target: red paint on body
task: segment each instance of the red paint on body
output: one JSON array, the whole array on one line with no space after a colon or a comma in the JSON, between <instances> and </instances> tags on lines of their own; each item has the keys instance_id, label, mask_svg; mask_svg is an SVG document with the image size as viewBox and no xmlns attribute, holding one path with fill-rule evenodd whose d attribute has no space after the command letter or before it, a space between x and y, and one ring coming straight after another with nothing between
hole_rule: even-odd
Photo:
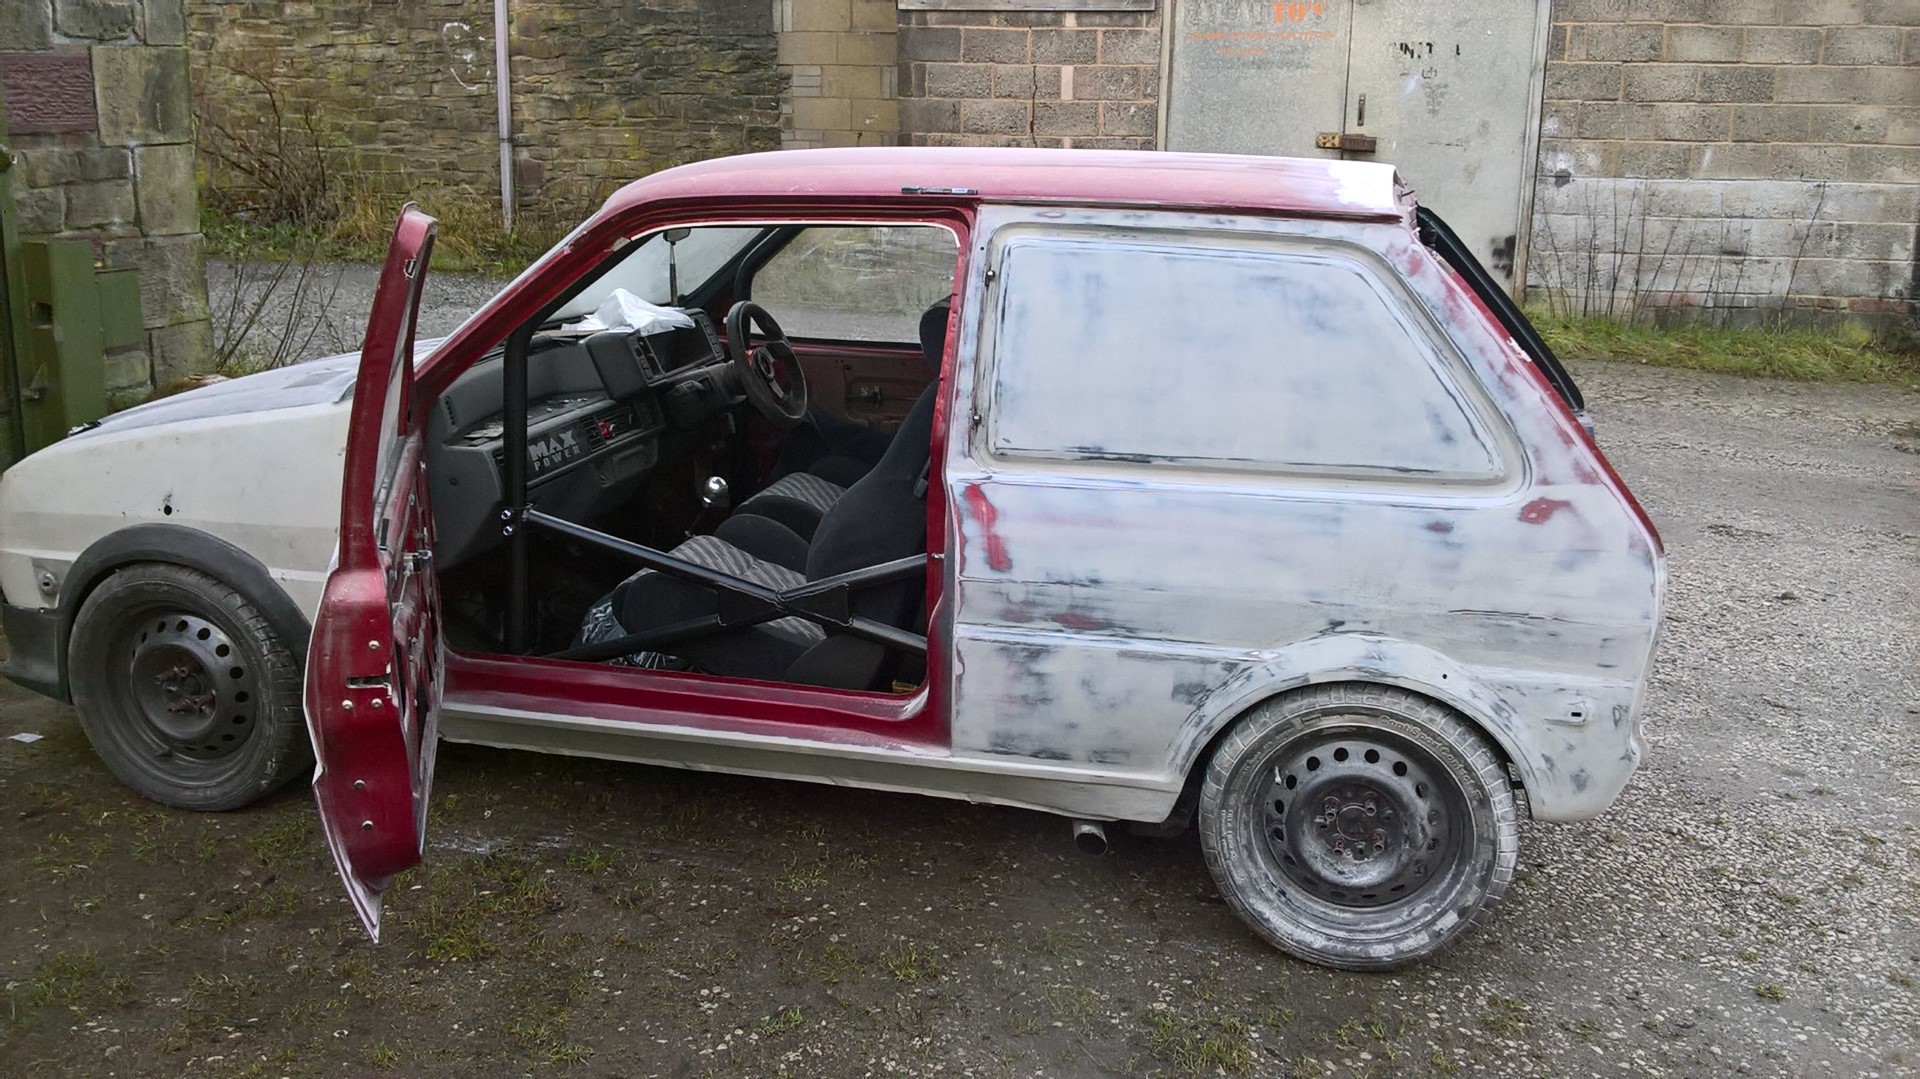
<instances>
[{"instance_id":1,"label":"red paint on body","mask_svg":"<svg viewBox=\"0 0 1920 1079\"><path fill-rule=\"evenodd\" d=\"M969 511L980 525L988 567L997 572L1007 572L1011 567L1011 561L1002 538L996 533L997 511L989 500L984 489L977 484L967 486L964 495Z\"/></svg>"},{"instance_id":2,"label":"red paint on body","mask_svg":"<svg viewBox=\"0 0 1920 1079\"><path fill-rule=\"evenodd\" d=\"M1549 520L1554 514L1563 509L1572 509L1572 503L1566 500L1541 497L1528 502L1519 512L1518 517L1522 522L1530 524L1542 524Z\"/></svg>"}]
</instances>

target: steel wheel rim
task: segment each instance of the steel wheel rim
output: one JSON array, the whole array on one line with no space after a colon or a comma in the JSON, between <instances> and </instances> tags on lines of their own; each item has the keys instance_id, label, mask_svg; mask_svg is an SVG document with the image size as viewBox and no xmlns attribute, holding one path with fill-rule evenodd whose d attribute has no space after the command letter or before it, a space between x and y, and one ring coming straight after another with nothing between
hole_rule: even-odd
<instances>
[{"instance_id":1,"label":"steel wheel rim","mask_svg":"<svg viewBox=\"0 0 1920 1079\"><path fill-rule=\"evenodd\" d=\"M1359 923L1393 920L1410 901L1453 891L1468 871L1473 827L1472 812L1458 783L1435 753L1411 739L1359 717L1340 717L1349 722L1317 727L1284 742L1266 759L1267 782L1255 788L1261 804L1253 818L1260 830L1258 844L1286 894L1330 922L1349 929Z\"/></svg>"},{"instance_id":2,"label":"steel wheel rim","mask_svg":"<svg viewBox=\"0 0 1920 1079\"><path fill-rule=\"evenodd\" d=\"M117 725L119 738L138 758L176 779L181 768L207 772L210 780L236 762L230 760L250 743L263 702L259 668L219 623L175 605L153 605L129 615L109 654L122 667L113 682L119 712L127 721Z\"/></svg>"}]
</instances>

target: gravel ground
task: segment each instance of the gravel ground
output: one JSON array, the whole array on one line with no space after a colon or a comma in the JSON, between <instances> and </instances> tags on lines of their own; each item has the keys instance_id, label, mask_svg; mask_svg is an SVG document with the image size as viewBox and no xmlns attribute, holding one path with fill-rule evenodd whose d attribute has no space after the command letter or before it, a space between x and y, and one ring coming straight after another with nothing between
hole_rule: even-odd
<instances>
[{"instance_id":1,"label":"gravel ground","mask_svg":"<svg viewBox=\"0 0 1920 1079\"><path fill-rule=\"evenodd\" d=\"M68 708L0 689L0 863L0 1075L1199 1075L1316 1076L1915 1075L1920 1067L1920 742L1920 395L1886 387L1798 386L1611 364L1578 367L1610 456L1662 527L1671 559L1670 615L1648 704L1649 762L1616 807L1597 821L1523 828L1520 875L1493 925L1433 963L1390 975L1342 975L1296 963L1261 945L1226 909L1207 880L1196 840L1134 841L1098 860L1074 853L1063 821L1038 814L899 796L454 747L442 753L428 862L391 892L386 941L368 945L337 891L303 791L218 818L160 810L117 787L88 751ZM491 288L438 279L469 305Z\"/></svg>"},{"instance_id":2,"label":"gravel ground","mask_svg":"<svg viewBox=\"0 0 1920 1079\"><path fill-rule=\"evenodd\" d=\"M208 266L209 302L216 350L228 349L243 361L292 362L359 349L378 278L378 267L355 263L316 263L305 269L268 263L234 263L211 259ZM428 338L447 335L505 284L505 279L437 271L428 273L421 306L419 337Z\"/></svg>"}]
</instances>

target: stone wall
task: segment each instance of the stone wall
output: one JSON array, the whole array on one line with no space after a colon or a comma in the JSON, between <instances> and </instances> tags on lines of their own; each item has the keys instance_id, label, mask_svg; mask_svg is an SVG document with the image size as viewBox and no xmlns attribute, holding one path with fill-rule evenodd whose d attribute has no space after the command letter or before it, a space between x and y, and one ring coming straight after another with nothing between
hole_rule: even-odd
<instances>
[{"instance_id":1,"label":"stone wall","mask_svg":"<svg viewBox=\"0 0 1920 1079\"><path fill-rule=\"evenodd\" d=\"M88 237L105 265L138 269L146 346L109 355L107 377L110 398L119 404L142 398L152 389L198 369L208 358L208 321L203 248L197 209L185 30L181 0L0 0L0 84L5 86L15 167L11 169L19 228L25 237Z\"/></svg>"},{"instance_id":2,"label":"stone wall","mask_svg":"<svg viewBox=\"0 0 1920 1079\"><path fill-rule=\"evenodd\" d=\"M915 145L965 145L1153 149L1156 141L1161 52L1160 11L999 11L914 10L900 12L899 48L902 141Z\"/></svg>"},{"instance_id":3,"label":"stone wall","mask_svg":"<svg viewBox=\"0 0 1920 1079\"><path fill-rule=\"evenodd\" d=\"M1920 3L1903 0L1554 0L1528 284L1534 289L1567 297L1576 309L1642 315L1680 307L1736 323L1837 313L1891 327L1914 315L1917 223L1920 219Z\"/></svg>"},{"instance_id":4,"label":"stone wall","mask_svg":"<svg viewBox=\"0 0 1920 1079\"><path fill-rule=\"evenodd\" d=\"M897 144L899 131L896 76L896 16L894 0L774 0L780 68L789 81L789 100L783 105L783 148Z\"/></svg>"},{"instance_id":5,"label":"stone wall","mask_svg":"<svg viewBox=\"0 0 1920 1079\"><path fill-rule=\"evenodd\" d=\"M245 3L187 0L196 78L204 113L224 113L236 129L269 135L277 126L321 144L335 182L398 195L441 186L498 198L498 155L492 0L249 0ZM686 161L779 147L782 78L775 65L774 13L767 0L653 0L639 5L588 0L513 0L510 48L514 156L520 206L575 215L630 179ZM211 163L215 182L246 184L217 161ZM272 118L272 97L282 102L280 122Z\"/></svg>"}]
</instances>

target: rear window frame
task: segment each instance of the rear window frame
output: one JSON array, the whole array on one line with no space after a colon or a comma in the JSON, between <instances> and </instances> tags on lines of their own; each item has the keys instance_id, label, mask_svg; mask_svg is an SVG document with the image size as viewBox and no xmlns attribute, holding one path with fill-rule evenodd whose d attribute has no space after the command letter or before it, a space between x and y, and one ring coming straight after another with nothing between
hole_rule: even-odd
<instances>
[{"instance_id":1,"label":"rear window frame","mask_svg":"<svg viewBox=\"0 0 1920 1079\"><path fill-rule=\"evenodd\" d=\"M1516 435L1458 346L1434 319L1428 304L1378 252L1352 235L1394 225L1256 217L1228 218L1182 214L1088 209L1070 213L1048 210L1002 219L986 241L986 283L976 310L978 355L971 392L975 419L970 451L977 459L1017 469L1055 469L1064 464L1092 474L1123 468L1138 477L1142 468L1176 482L1186 477L1207 481L1222 476L1259 477L1318 486L1437 487L1487 493L1520 483L1529 467ZM1009 248L1051 240L1081 243L1109 241L1235 252L1257 247L1285 255L1297 252L1314 259L1335 258L1364 277L1400 326L1420 346L1430 369L1492 459L1488 472L1463 473L1387 467L1239 459L1168 457L1115 450L1090 454L1079 448L1002 447L995 407L1006 359L998 353L1005 298L1021 282L1004 271Z\"/></svg>"}]
</instances>

